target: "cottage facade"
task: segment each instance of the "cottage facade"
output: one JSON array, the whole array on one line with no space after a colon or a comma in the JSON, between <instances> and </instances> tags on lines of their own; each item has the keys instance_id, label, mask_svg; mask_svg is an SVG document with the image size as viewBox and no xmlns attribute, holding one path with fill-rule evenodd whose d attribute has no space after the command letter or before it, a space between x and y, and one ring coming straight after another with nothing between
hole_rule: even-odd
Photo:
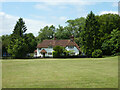
<instances>
[{"instance_id":1,"label":"cottage facade","mask_svg":"<svg viewBox=\"0 0 120 90\"><path fill-rule=\"evenodd\" d=\"M56 40L56 38L53 39L55 40L44 40L40 43L37 45L37 50L33 51L35 52L35 55L33 56L38 57L53 57L53 54L52 54L54 50L53 51L53 47L57 46L61 46L65 47L66 50L71 51L72 51L71 55L78 55L80 50L79 46L75 43L74 38L74 36L71 36L69 40Z\"/></svg>"}]
</instances>

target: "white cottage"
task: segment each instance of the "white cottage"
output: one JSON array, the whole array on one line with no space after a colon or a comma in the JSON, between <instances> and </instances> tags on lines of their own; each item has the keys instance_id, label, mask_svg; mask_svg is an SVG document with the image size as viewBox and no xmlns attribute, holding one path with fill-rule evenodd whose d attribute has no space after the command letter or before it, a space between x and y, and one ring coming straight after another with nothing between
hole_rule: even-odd
<instances>
[{"instance_id":1,"label":"white cottage","mask_svg":"<svg viewBox=\"0 0 120 90\"><path fill-rule=\"evenodd\" d=\"M69 40L56 40L56 38L53 39L55 40L44 40L39 44L37 46L37 50L33 51L35 52L35 55L33 56L38 57L53 57L52 52L54 51L53 48L53 47L57 46L61 46L65 47L66 50L71 51L72 51L71 55L78 55L80 50L79 46L75 43L74 38L74 36L71 36Z\"/></svg>"}]
</instances>

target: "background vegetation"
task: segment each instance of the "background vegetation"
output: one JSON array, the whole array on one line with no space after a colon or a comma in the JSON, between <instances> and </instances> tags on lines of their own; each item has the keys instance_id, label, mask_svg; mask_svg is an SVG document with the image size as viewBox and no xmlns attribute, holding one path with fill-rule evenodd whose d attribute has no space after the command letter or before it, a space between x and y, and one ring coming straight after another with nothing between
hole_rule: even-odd
<instances>
[{"instance_id":1,"label":"background vegetation","mask_svg":"<svg viewBox=\"0 0 120 90\"><path fill-rule=\"evenodd\" d=\"M31 33L25 33L27 29L27 28L25 25L25 23L21 17L17 22L11 35L3 35L2 38L2 53L5 54L9 53L10 54L15 58L21 58L25 57L27 53L33 53L36 48L37 43L39 43L43 41L45 39L52 39L56 36L57 39L69 39L71 35L74 35L75 39L75 41L79 46L81 49L82 53L84 53L89 57L101 57L101 55L118 55L120 52L120 16L117 14L110 14L96 15L91 11L87 16L86 18L83 17L77 18L74 20L68 20L66 21L67 25L63 27L64 26L59 25L57 29L54 25L48 26L46 26L39 31L39 35L36 37ZM21 54L22 55L17 55L17 54ZM96 53L96 51L98 52L100 53ZM18 41L20 42L15 42ZM22 43L24 44L21 44Z\"/></svg>"}]
</instances>

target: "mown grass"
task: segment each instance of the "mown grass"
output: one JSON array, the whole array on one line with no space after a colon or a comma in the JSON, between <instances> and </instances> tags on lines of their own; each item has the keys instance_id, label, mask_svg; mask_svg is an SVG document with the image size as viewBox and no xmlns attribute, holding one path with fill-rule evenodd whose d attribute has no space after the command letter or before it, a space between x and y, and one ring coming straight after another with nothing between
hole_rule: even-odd
<instances>
[{"instance_id":1,"label":"mown grass","mask_svg":"<svg viewBox=\"0 0 120 90\"><path fill-rule=\"evenodd\" d=\"M102 58L82 58L64 59L28 59L22 60L18 59L10 60L3 60L2 63L2 87L5 88L117 88L118 86L118 56L114 57Z\"/></svg>"}]
</instances>

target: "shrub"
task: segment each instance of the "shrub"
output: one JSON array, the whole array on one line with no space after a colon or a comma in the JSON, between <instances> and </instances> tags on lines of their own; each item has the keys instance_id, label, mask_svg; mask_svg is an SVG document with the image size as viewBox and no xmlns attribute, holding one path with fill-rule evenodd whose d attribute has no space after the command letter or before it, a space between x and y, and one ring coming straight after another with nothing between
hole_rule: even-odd
<instances>
[{"instance_id":1,"label":"shrub","mask_svg":"<svg viewBox=\"0 0 120 90\"><path fill-rule=\"evenodd\" d=\"M56 51L53 51L52 55L53 53L53 57L58 57L58 55Z\"/></svg>"},{"instance_id":2,"label":"shrub","mask_svg":"<svg viewBox=\"0 0 120 90\"><path fill-rule=\"evenodd\" d=\"M102 57L102 50L98 49L96 51L95 49L93 53L92 51L92 56L93 58L97 58Z\"/></svg>"},{"instance_id":3,"label":"shrub","mask_svg":"<svg viewBox=\"0 0 120 90\"><path fill-rule=\"evenodd\" d=\"M53 57L59 57L64 56L65 48L61 46L56 46L52 49L54 50L53 55Z\"/></svg>"}]
</instances>

